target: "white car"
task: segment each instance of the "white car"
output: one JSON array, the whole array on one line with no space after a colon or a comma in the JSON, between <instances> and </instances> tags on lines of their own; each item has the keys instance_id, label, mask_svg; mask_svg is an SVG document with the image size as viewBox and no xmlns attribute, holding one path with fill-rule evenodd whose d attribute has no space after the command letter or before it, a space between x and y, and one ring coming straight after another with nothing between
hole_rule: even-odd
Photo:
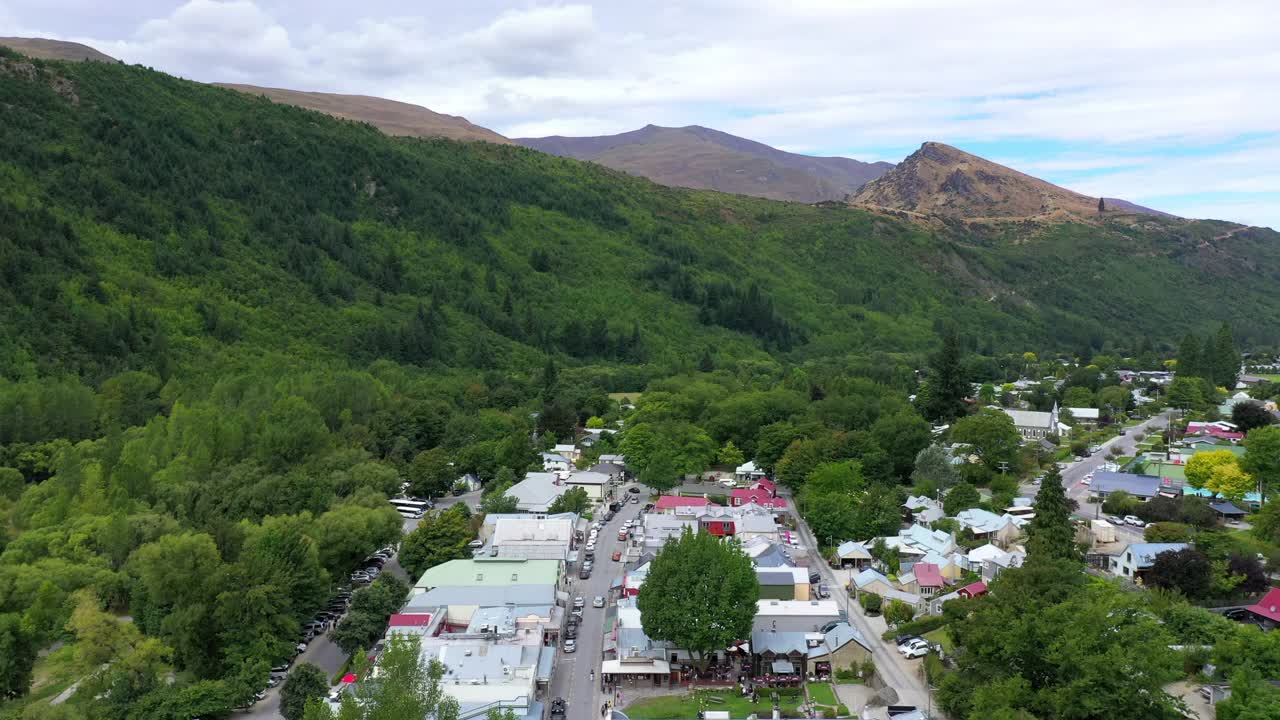
<instances>
[{"instance_id":1,"label":"white car","mask_svg":"<svg viewBox=\"0 0 1280 720\"><path fill-rule=\"evenodd\" d=\"M603 608L605 605L605 598L602 596L595 596L593 600L592 604L594 608Z\"/></svg>"},{"instance_id":2,"label":"white car","mask_svg":"<svg viewBox=\"0 0 1280 720\"><path fill-rule=\"evenodd\" d=\"M899 647L899 651L908 659L912 659L922 657L928 654L930 649L929 643L922 639L915 639Z\"/></svg>"},{"instance_id":3,"label":"white car","mask_svg":"<svg viewBox=\"0 0 1280 720\"><path fill-rule=\"evenodd\" d=\"M1124 524L1139 528L1144 528L1145 524L1142 520L1135 516L1131 515L1126 515L1123 519Z\"/></svg>"},{"instance_id":4,"label":"white car","mask_svg":"<svg viewBox=\"0 0 1280 720\"><path fill-rule=\"evenodd\" d=\"M1094 477L1093 473L1089 473L1084 476L1081 482L1085 485L1090 485Z\"/></svg>"},{"instance_id":5,"label":"white car","mask_svg":"<svg viewBox=\"0 0 1280 720\"><path fill-rule=\"evenodd\" d=\"M585 606L585 600L582 596L578 596L574 599L573 606L575 608L581 608Z\"/></svg>"}]
</instances>

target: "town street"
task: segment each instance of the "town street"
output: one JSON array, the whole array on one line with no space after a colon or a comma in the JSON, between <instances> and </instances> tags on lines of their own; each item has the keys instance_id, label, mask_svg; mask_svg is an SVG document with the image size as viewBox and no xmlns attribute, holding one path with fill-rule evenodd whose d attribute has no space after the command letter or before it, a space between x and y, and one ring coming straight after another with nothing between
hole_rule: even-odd
<instances>
[{"instance_id":1,"label":"town street","mask_svg":"<svg viewBox=\"0 0 1280 720\"><path fill-rule=\"evenodd\" d=\"M572 611L572 597L580 596L585 600L585 606L577 637L577 650L572 654L562 653L563 640L556 650L558 656L546 703L557 697L563 697L568 705L568 717L572 720L590 720L602 717L600 710L606 698L600 691L600 668L606 619L614 614L611 605L610 586L613 580L622 574L624 564L611 560L613 552L623 550L625 545L617 540L617 533L627 519L636 519L642 505L627 502L609 523L600 530L596 545L593 571L589 579L581 581L577 575L586 542L579 549L579 564L565 570L570 578L569 591L570 599L565 612ZM597 595L606 598L606 608L594 608L591 603ZM619 499L628 500L631 495L623 489ZM603 518L603 511L596 511L597 518Z\"/></svg>"},{"instance_id":2,"label":"town street","mask_svg":"<svg viewBox=\"0 0 1280 720\"><path fill-rule=\"evenodd\" d=\"M913 705L922 709L927 707L928 697L917 667L921 661L907 661L892 643L881 640L880 631L874 630L862 613L862 609L844 590L847 578L839 578L822 556L816 541L809 527L796 513L797 528L810 557L810 570L816 570L821 575L822 581L832 589L832 596L843 608L850 622L863 636L871 646L877 673L884 682L898 693L898 704ZM780 496L785 494L780 487Z\"/></svg>"},{"instance_id":3,"label":"town street","mask_svg":"<svg viewBox=\"0 0 1280 720\"><path fill-rule=\"evenodd\" d=\"M291 665L291 669L302 663L310 663L319 667L330 679L342 668L348 657L325 633L314 638L305 651L296 658ZM282 717L279 711L279 691L283 684L267 689L264 699L238 715L257 720L276 720ZM480 500L481 492L477 491L459 496L448 496L437 499L436 509L445 509L459 503L464 503L473 509ZM383 567L383 572L390 572L412 583L414 579L410 579L399 563L398 552ZM417 527L419 520L405 519L402 533L406 536Z\"/></svg>"}]
</instances>

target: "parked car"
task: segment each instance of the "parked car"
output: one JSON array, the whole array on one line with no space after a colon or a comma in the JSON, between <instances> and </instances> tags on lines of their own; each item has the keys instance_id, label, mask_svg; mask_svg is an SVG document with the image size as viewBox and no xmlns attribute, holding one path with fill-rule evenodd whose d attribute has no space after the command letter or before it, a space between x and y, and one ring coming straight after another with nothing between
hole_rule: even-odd
<instances>
[{"instance_id":1,"label":"parked car","mask_svg":"<svg viewBox=\"0 0 1280 720\"><path fill-rule=\"evenodd\" d=\"M908 659L913 659L922 657L928 654L930 650L929 643L922 639L915 639L899 647L899 651Z\"/></svg>"},{"instance_id":2,"label":"parked car","mask_svg":"<svg viewBox=\"0 0 1280 720\"><path fill-rule=\"evenodd\" d=\"M564 633L564 637L568 639L576 639L578 632L578 625L574 624L566 627Z\"/></svg>"},{"instance_id":3,"label":"parked car","mask_svg":"<svg viewBox=\"0 0 1280 720\"><path fill-rule=\"evenodd\" d=\"M628 493L634 494L638 494L640 493L640 489L636 486L631 486L633 487L628 488Z\"/></svg>"},{"instance_id":4,"label":"parked car","mask_svg":"<svg viewBox=\"0 0 1280 720\"><path fill-rule=\"evenodd\" d=\"M562 648L564 653L574 653L576 650L576 640L572 639L566 639L563 643Z\"/></svg>"},{"instance_id":5,"label":"parked car","mask_svg":"<svg viewBox=\"0 0 1280 720\"><path fill-rule=\"evenodd\" d=\"M639 502L639 496L632 496L630 502L634 504Z\"/></svg>"},{"instance_id":6,"label":"parked car","mask_svg":"<svg viewBox=\"0 0 1280 720\"><path fill-rule=\"evenodd\" d=\"M605 605L605 598L602 596L595 596L592 602L592 606L595 608L603 608Z\"/></svg>"},{"instance_id":7,"label":"parked car","mask_svg":"<svg viewBox=\"0 0 1280 720\"><path fill-rule=\"evenodd\" d=\"M576 596L573 602L573 608L580 608L585 606L585 599L581 596Z\"/></svg>"},{"instance_id":8,"label":"parked car","mask_svg":"<svg viewBox=\"0 0 1280 720\"><path fill-rule=\"evenodd\" d=\"M1091 455L1100 452L1102 448L1096 444L1089 447L1089 452Z\"/></svg>"},{"instance_id":9,"label":"parked car","mask_svg":"<svg viewBox=\"0 0 1280 720\"><path fill-rule=\"evenodd\" d=\"M591 574L590 568L584 566L580 571L579 578L584 580L589 578Z\"/></svg>"},{"instance_id":10,"label":"parked car","mask_svg":"<svg viewBox=\"0 0 1280 720\"><path fill-rule=\"evenodd\" d=\"M550 709L550 715L549 720L565 720L567 713L567 705L563 698L556 698L552 702Z\"/></svg>"},{"instance_id":11,"label":"parked car","mask_svg":"<svg viewBox=\"0 0 1280 720\"><path fill-rule=\"evenodd\" d=\"M1138 517L1131 515L1126 515L1123 519L1124 524L1139 528L1144 528L1146 524Z\"/></svg>"},{"instance_id":12,"label":"parked car","mask_svg":"<svg viewBox=\"0 0 1280 720\"><path fill-rule=\"evenodd\" d=\"M616 562L621 561L621 557L622 555L621 551L615 551L612 555L612 560Z\"/></svg>"},{"instance_id":13,"label":"parked car","mask_svg":"<svg viewBox=\"0 0 1280 720\"><path fill-rule=\"evenodd\" d=\"M904 645L915 640L924 640L919 635L911 634L898 634L894 639L896 645L900 648Z\"/></svg>"}]
</instances>

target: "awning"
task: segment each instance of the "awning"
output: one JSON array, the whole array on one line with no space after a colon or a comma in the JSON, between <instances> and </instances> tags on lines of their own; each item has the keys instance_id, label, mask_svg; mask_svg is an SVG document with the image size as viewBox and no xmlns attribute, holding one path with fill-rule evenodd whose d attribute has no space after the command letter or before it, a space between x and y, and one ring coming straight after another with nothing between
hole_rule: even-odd
<instances>
[{"instance_id":1,"label":"awning","mask_svg":"<svg viewBox=\"0 0 1280 720\"><path fill-rule=\"evenodd\" d=\"M539 656L537 667L537 682L549 682L551 681L554 668L553 665L555 654L554 648L548 648L544 647Z\"/></svg>"},{"instance_id":2,"label":"awning","mask_svg":"<svg viewBox=\"0 0 1280 720\"><path fill-rule=\"evenodd\" d=\"M791 660L777 659L772 662L772 669L774 673L784 674L793 673L795 672L795 665Z\"/></svg>"},{"instance_id":3,"label":"awning","mask_svg":"<svg viewBox=\"0 0 1280 720\"><path fill-rule=\"evenodd\" d=\"M647 658L642 661L632 660L623 661L619 660L608 660L601 662L601 675L634 675L661 674L665 675L670 673L670 664L663 660Z\"/></svg>"}]
</instances>

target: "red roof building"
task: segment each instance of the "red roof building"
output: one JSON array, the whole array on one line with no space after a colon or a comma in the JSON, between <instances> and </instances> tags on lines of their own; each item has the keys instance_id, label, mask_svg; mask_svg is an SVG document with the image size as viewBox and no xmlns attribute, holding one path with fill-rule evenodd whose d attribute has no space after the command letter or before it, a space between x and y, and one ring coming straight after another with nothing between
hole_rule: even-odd
<instances>
[{"instance_id":1,"label":"red roof building","mask_svg":"<svg viewBox=\"0 0 1280 720\"><path fill-rule=\"evenodd\" d=\"M776 484L768 478L761 478L751 483L750 488L766 490L771 496L776 496Z\"/></svg>"},{"instance_id":2,"label":"red roof building","mask_svg":"<svg viewBox=\"0 0 1280 720\"><path fill-rule=\"evenodd\" d=\"M1257 604L1245 608L1262 619L1270 626L1280 625L1280 588L1273 587L1267 593Z\"/></svg>"},{"instance_id":3,"label":"red roof building","mask_svg":"<svg viewBox=\"0 0 1280 720\"><path fill-rule=\"evenodd\" d=\"M429 625L433 616L428 613L422 613L420 614L394 614L390 616L388 623L389 627L425 627Z\"/></svg>"},{"instance_id":4,"label":"red roof building","mask_svg":"<svg viewBox=\"0 0 1280 720\"><path fill-rule=\"evenodd\" d=\"M938 566L932 563L917 563L912 566L912 572L916 579L917 585L921 588L930 588L939 589L943 588L945 584Z\"/></svg>"},{"instance_id":5,"label":"red roof building","mask_svg":"<svg viewBox=\"0 0 1280 720\"><path fill-rule=\"evenodd\" d=\"M786 499L775 497L772 492L764 488L752 488L750 489L735 489L730 492L731 504L736 507L754 503L766 508L786 509Z\"/></svg>"},{"instance_id":6,"label":"red roof building","mask_svg":"<svg viewBox=\"0 0 1280 720\"><path fill-rule=\"evenodd\" d=\"M655 505L655 509L660 512L665 511L674 510L678 508L700 508L717 505L704 497L676 496L661 496Z\"/></svg>"},{"instance_id":7,"label":"red roof building","mask_svg":"<svg viewBox=\"0 0 1280 720\"><path fill-rule=\"evenodd\" d=\"M974 598L987 594L987 587L985 582L979 581L963 587L956 591L959 596L963 598Z\"/></svg>"}]
</instances>

